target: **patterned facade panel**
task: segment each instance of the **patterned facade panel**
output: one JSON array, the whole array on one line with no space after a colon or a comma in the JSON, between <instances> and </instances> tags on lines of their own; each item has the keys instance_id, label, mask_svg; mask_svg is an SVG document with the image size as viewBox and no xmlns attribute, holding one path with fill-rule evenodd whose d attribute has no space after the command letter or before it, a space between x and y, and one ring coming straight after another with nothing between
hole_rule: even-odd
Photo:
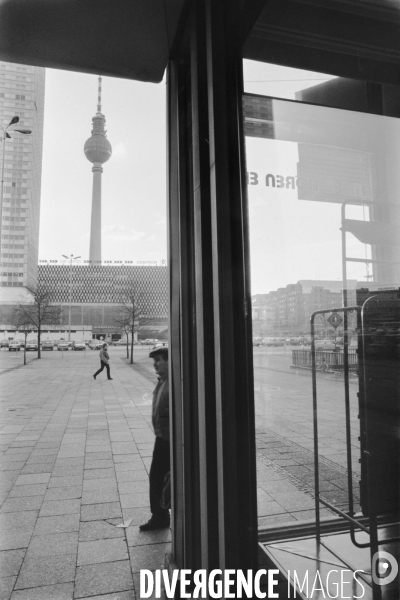
<instances>
[{"instance_id":1,"label":"patterned facade panel","mask_svg":"<svg viewBox=\"0 0 400 600\"><path fill-rule=\"evenodd\" d=\"M113 266L74 265L71 270L70 265L63 265L41 264L39 268L39 283L52 292L52 301L61 304L69 303L71 290L71 303L76 304L121 304L127 301L129 297L133 292L144 313L150 317L166 317L168 312L168 287L167 266L133 266L129 265Z\"/></svg>"},{"instance_id":2,"label":"patterned facade panel","mask_svg":"<svg viewBox=\"0 0 400 600\"><path fill-rule=\"evenodd\" d=\"M0 274L0 287L22 287L28 285L33 286L37 279L42 158L45 84L45 68L0 61L0 122L6 126L14 116L19 117L19 123L8 127L9 138L6 138L5 153L3 158L3 133L0 129L0 163L4 160L4 175L2 223ZM17 129L30 130L32 134L26 135L19 133Z\"/></svg>"}]
</instances>

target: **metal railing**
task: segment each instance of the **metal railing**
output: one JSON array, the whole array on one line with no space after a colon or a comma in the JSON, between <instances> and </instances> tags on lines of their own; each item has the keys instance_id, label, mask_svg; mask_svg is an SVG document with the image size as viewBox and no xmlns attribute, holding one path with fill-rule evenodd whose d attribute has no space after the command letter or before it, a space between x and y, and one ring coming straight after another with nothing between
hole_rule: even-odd
<instances>
[{"instance_id":1,"label":"metal railing","mask_svg":"<svg viewBox=\"0 0 400 600\"><path fill-rule=\"evenodd\" d=\"M338 352L324 351L316 351L316 366L317 370L323 370L344 371L344 362L345 360L343 351ZM312 350L292 350L292 367L305 368L312 369ZM348 364L349 370L354 371L358 370L358 357L356 349L348 349Z\"/></svg>"}]
</instances>

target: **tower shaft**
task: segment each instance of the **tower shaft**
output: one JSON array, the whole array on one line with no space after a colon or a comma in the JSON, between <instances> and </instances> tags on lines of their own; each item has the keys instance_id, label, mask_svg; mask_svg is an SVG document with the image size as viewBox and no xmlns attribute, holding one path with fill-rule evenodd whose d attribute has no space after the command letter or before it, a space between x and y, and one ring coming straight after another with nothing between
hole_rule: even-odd
<instances>
[{"instance_id":1,"label":"tower shaft","mask_svg":"<svg viewBox=\"0 0 400 600\"><path fill-rule=\"evenodd\" d=\"M93 175L92 203L89 260L93 263L101 263L102 256L101 227L101 181L103 169L102 164L108 160L112 154L112 147L106 136L105 124L106 120L104 115L101 112L102 90L102 78L98 77L97 113L92 119L93 126L90 138L85 142L84 149L85 156L93 165L92 169Z\"/></svg>"},{"instance_id":2,"label":"tower shaft","mask_svg":"<svg viewBox=\"0 0 400 600\"><path fill-rule=\"evenodd\" d=\"M92 170L93 174L92 204L91 221L90 247L89 256L89 260L92 262L101 262L101 181L103 169L101 163L94 163Z\"/></svg>"}]
</instances>

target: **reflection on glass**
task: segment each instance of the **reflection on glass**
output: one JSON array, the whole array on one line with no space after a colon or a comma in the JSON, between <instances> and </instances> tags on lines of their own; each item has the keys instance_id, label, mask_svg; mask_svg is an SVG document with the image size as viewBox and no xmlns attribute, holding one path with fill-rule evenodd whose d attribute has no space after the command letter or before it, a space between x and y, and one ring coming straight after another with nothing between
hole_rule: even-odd
<instances>
[{"instance_id":1,"label":"reflection on glass","mask_svg":"<svg viewBox=\"0 0 400 600\"><path fill-rule=\"evenodd\" d=\"M348 510L347 466L351 449L354 510L368 514L373 506L378 514L398 508L399 449L400 341L400 312L398 292L400 277L400 123L396 118L366 113L368 102L361 84L347 80L334 79L303 90L300 83L292 101L248 94L244 96L244 125L246 138L253 308L253 333L258 458L259 520L261 526L314 518L313 502L314 470L311 379L310 317L314 311L325 311L315 317L315 338L319 417L319 443L321 494L328 502L344 511ZM351 445L346 449L344 397L344 343L349 353L349 386ZM368 439L379 446L379 461L368 466L364 461ZM387 501L375 502L370 488L373 483L385 491ZM392 115L397 89L386 89L386 103ZM347 324L343 312L333 310L347 305L361 308L349 314ZM321 516L333 516L333 512L324 507ZM372 304L362 312L361 307L370 299Z\"/></svg>"}]
</instances>

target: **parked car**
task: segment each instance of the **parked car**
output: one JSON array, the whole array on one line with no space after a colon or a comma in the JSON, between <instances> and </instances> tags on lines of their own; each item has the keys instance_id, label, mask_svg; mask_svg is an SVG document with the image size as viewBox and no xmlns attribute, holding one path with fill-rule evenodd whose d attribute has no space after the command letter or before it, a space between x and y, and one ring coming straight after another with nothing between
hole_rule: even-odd
<instances>
[{"instance_id":1,"label":"parked car","mask_svg":"<svg viewBox=\"0 0 400 600\"><path fill-rule=\"evenodd\" d=\"M69 349L69 347L68 342L64 341L59 341L57 345L58 350L61 351L68 351Z\"/></svg>"},{"instance_id":2,"label":"parked car","mask_svg":"<svg viewBox=\"0 0 400 600\"><path fill-rule=\"evenodd\" d=\"M88 345L89 349L94 350L96 350L100 348L105 342L100 340L95 339L91 339L93 340L90 340Z\"/></svg>"},{"instance_id":3,"label":"parked car","mask_svg":"<svg viewBox=\"0 0 400 600\"><path fill-rule=\"evenodd\" d=\"M31 341L30 341L26 343L26 351L33 350L38 350L38 346L37 342Z\"/></svg>"},{"instance_id":4,"label":"parked car","mask_svg":"<svg viewBox=\"0 0 400 600\"><path fill-rule=\"evenodd\" d=\"M85 345L84 341L75 341L75 339L72 343L72 350L77 351L81 351L81 350L85 351L86 349L86 343Z\"/></svg>"},{"instance_id":5,"label":"parked car","mask_svg":"<svg viewBox=\"0 0 400 600\"><path fill-rule=\"evenodd\" d=\"M0 344L0 348L8 348L9 346L9 341L7 340L1 340Z\"/></svg>"},{"instance_id":6,"label":"parked car","mask_svg":"<svg viewBox=\"0 0 400 600\"><path fill-rule=\"evenodd\" d=\"M13 340L9 342L9 351L20 351L20 347L21 347L19 342Z\"/></svg>"},{"instance_id":7,"label":"parked car","mask_svg":"<svg viewBox=\"0 0 400 600\"><path fill-rule=\"evenodd\" d=\"M315 347L316 351L334 350L337 346L333 340L323 339L321 340L315 340Z\"/></svg>"},{"instance_id":8,"label":"parked car","mask_svg":"<svg viewBox=\"0 0 400 600\"><path fill-rule=\"evenodd\" d=\"M54 347L54 342L51 340L45 340L44 342L43 340L41 347L42 345L42 350L49 350L53 351Z\"/></svg>"},{"instance_id":9,"label":"parked car","mask_svg":"<svg viewBox=\"0 0 400 600\"><path fill-rule=\"evenodd\" d=\"M268 347L271 346L273 347L284 346L284 342L282 341L278 338L265 338L264 340L263 338L262 344Z\"/></svg>"}]
</instances>

